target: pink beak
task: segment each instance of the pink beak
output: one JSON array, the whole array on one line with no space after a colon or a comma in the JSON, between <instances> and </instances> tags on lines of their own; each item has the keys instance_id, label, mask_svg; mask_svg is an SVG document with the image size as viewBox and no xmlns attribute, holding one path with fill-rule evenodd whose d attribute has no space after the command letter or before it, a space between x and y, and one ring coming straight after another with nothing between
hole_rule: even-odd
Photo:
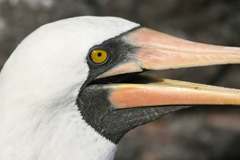
<instances>
[{"instance_id":1,"label":"pink beak","mask_svg":"<svg viewBox=\"0 0 240 160\"><path fill-rule=\"evenodd\" d=\"M108 77L110 76L135 72L141 72L144 70L160 70L184 68L200 66L227 64L236 64L240 63L240 48L232 47L218 46L192 42L187 40L184 40L174 37L146 28L140 28L130 33L124 37L127 42L138 47L136 54L130 55L128 61L115 67L99 76L98 78ZM202 104L207 105L240 105L240 90L205 85L171 80L162 79L157 82L148 84L115 84L103 85L104 89L111 90L108 99L116 108L127 108L149 106L174 105L198 105Z\"/></svg>"}]
</instances>

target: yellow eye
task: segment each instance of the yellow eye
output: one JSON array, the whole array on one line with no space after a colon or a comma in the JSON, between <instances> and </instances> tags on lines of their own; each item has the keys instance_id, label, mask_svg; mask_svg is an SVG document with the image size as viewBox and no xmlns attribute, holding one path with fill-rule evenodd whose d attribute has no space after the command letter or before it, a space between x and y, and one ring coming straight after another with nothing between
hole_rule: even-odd
<instances>
[{"instance_id":1,"label":"yellow eye","mask_svg":"<svg viewBox=\"0 0 240 160\"><path fill-rule=\"evenodd\" d=\"M90 53L90 58L92 61L93 62L96 64L100 64L104 63L108 60L108 56L109 56L106 50L98 49L94 50Z\"/></svg>"}]
</instances>

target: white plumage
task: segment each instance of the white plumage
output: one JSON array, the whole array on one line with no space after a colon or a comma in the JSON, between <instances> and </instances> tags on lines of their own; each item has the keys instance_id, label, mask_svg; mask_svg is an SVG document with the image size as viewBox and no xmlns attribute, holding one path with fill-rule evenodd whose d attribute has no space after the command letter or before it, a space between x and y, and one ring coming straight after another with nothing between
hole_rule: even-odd
<instances>
[{"instance_id":1,"label":"white plumage","mask_svg":"<svg viewBox=\"0 0 240 160\"><path fill-rule=\"evenodd\" d=\"M89 69L86 60L89 49L93 46L138 26L139 25L119 18L107 17L78 17L60 21L46 25L38 29L24 40L11 55L1 72L0 79L0 159L3 160L97 160L112 160L117 146L100 135L82 119L81 113L77 109L75 102L81 86L87 78Z\"/></svg>"}]
</instances>

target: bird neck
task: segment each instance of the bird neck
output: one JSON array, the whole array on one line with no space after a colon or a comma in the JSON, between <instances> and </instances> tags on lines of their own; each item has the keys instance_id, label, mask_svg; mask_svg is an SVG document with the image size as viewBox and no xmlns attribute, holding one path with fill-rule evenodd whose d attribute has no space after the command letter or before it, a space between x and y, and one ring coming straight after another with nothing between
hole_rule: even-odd
<instances>
[{"instance_id":1,"label":"bird neck","mask_svg":"<svg viewBox=\"0 0 240 160\"><path fill-rule=\"evenodd\" d=\"M16 160L21 159L28 160L32 160L36 159L41 160L51 160L55 159L62 160L68 159L75 160L112 160L116 150L116 145L103 137L84 121L74 101L68 100L67 102L55 104L55 106L42 107L41 105L35 104L34 109L28 109L28 111L23 111L26 107L15 108L12 112L8 112L0 118L0 124L1 128L0 135L0 159L9 159ZM11 113L12 115L7 115L7 113Z\"/></svg>"}]
</instances>

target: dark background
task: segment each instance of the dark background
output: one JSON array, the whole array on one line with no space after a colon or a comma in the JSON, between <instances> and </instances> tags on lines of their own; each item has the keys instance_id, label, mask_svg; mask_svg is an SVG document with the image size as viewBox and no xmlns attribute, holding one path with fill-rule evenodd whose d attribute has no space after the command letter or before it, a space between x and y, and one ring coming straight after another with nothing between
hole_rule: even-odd
<instances>
[{"instance_id":1,"label":"dark background","mask_svg":"<svg viewBox=\"0 0 240 160\"><path fill-rule=\"evenodd\" d=\"M236 46L240 46L240 0L0 0L0 65L2 66L10 54L21 40L39 26L46 23L60 19L69 17L85 15L112 16L120 16L139 23L145 26L180 37L196 41L204 42L222 45ZM139 128L129 133L123 140L120 145L116 160L221 160L235 160L240 159L240 110L233 107L223 108L215 108L210 110L203 107L196 107L191 109L168 115L158 121ZM159 72L162 76L178 79L230 87L240 88L240 69L239 65L220 66L204 67L190 69L182 69L177 71Z\"/></svg>"}]
</instances>

